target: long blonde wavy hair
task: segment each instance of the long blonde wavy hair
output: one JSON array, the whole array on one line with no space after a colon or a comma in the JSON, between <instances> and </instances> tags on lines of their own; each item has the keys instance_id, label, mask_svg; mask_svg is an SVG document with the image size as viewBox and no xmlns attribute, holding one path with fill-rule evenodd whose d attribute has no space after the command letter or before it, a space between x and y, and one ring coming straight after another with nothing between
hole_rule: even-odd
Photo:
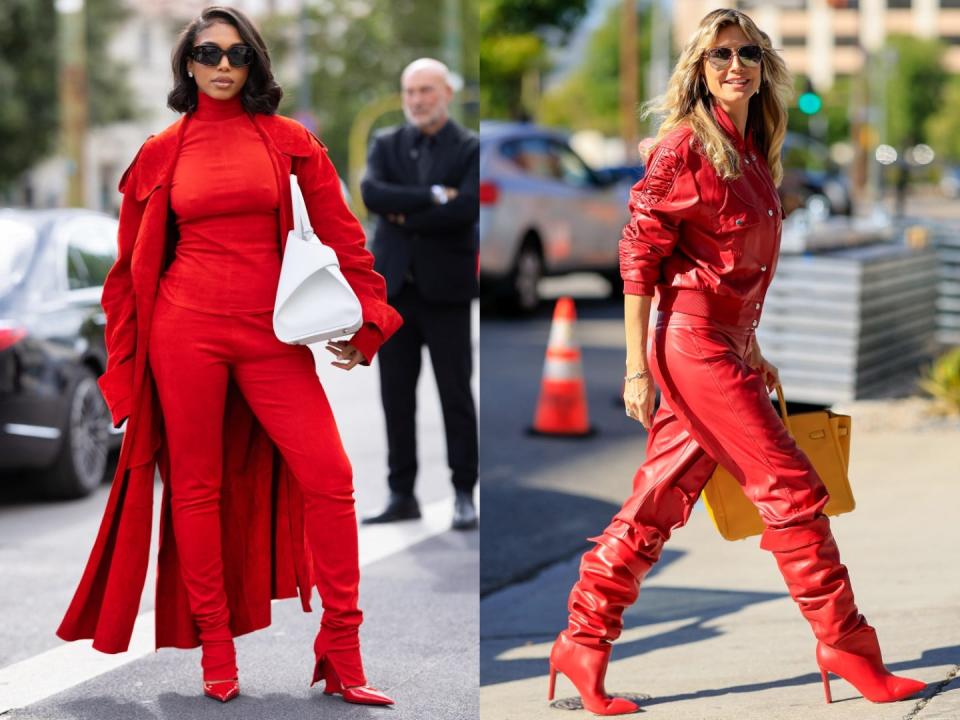
<instances>
[{"instance_id":1,"label":"long blonde wavy hair","mask_svg":"<svg viewBox=\"0 0 960 720\"><path fill-rule=\"evenodd\" d=\"M760 90L749 101L747 132L753 132L758 147L765 156L775 183L779 185L783 176L781 153L787 127L787 105L793 94L793 80L784 62L772 45L769 36L760 30L751 18L736 9L718 9L707 14L681 53L664 95L645 104L642 110L643 117L651 115L659 117L662 122L656 138L657 143L673 129L682 125L690 127L701 149L720 177L727 181L741 176L739 156L730 138L715 121L711 108L714 99L708 90L704 70L704 52L712 46L721 30L730 25L737 25L746 37L763 48Z\"/></svg>"}]
</instances>

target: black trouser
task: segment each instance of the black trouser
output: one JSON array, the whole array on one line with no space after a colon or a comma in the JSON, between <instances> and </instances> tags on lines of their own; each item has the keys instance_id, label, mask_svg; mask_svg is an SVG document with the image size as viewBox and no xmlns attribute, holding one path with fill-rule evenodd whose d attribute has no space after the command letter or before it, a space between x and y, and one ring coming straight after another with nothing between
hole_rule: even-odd
<instances>
[{"instance_id":1,"label":"black trouser","mask_svg":"<svg viewBox=\"0 0 960 720\"><path fill-rule=\"evenodd\" d=\"M388 442L389 487L395 493L412 495L417 471L416 426L415 417L417 384L421 367L422 347L425 343L430 354L440 398L445 429L448 463L452 473L452 483L458 490L471 491L476 484L478 471L478 436L476 411L470 382L472 370L470 302L434 303L423 300L414 285L406 284L389 302L403 316L404 324L379 352L382 401L386 418Z\"/></svg>"}]
</instances>

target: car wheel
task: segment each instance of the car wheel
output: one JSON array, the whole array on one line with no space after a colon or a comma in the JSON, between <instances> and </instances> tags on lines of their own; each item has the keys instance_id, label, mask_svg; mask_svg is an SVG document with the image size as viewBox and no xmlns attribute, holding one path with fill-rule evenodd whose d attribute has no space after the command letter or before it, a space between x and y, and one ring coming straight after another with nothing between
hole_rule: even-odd
<instances>
[{"instance_id":1,"label":"car wheel","mask_svg":"<svg viewBox=\"0 0 960 720\"><path fill-rule=\"evenodd\" d=\"M525 243L517 256L511 278L510 288L511 294L511 303L516 310L525 314L534 312L539 306L540 302L538 284L543 275L544 268L541 253L535 245L530 243Z\"/></svg>"},{"instance_id":2,"label":"car wheel","mask_svg":"<svg viewBox=\"0 0 960 720\"><path fill-rule=\"evenodd\" d=\"M64 498L79 498L92 493L103 481L107 466L110 444L111 416L98 387L94 373L86 368L82 368L70 392L67 416L64 426L64 438L58 458L46 474L43 487L49 497Z\"/></svg>"}]
</instances>

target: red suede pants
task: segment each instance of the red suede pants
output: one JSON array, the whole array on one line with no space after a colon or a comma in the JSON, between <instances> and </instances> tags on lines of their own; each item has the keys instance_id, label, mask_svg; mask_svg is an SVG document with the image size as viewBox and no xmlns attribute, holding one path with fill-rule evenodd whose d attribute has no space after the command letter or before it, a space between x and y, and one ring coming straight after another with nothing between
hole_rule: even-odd
<instances>
[{"instance_id":1,"label":"red suede pants","mask_svg":"<svg viewBox=\"0 0 960 720\"><path fill-rule=\"evenodd\" d=\"M569 596L569 637L584 645L601 647L620 635L623 610L637 599L640 581L658 557L672 530L685 524L703 488L719 461L735 476L759 510L767 527L760 545L773 552L793 596L818 638L833 646L863 623L854 603L846 568L842 565L823 510L828 498L825 488L806 456L796 445L773 406L760 374L745 363L754 330L675 312L660 313L648 352L650 370L661 392L661 401L648 437L646 459L635 475L632 493L603 534L593 539L598 544L582 557L579 580Z\"/></svg>"},{"instance_id":2,"label":"red suede pants","mask_svg":"<svg viewBox=\"0 0 960 720\"><path fill-rule=\"evenodd\" d=\"M303 490L306 533L314 561L315 576L323 607L323 631L329 636L332 649L358 650L357 630L363 618L358 606L358 542L351 469L326 397L316 373L313 356L307 347L286 345L274 337L271 314L215 315L173 305L161 295L157 298L148 354L161 403L170 458L170 485L172 518L183 578L205 652L204 668L209 676L229 677L232 659L222 653L207 653L209 643L229 641L229 616L223 578L219 506L224 438L222 432L228 380L231 376L263 428L277 447Z\"/></svg>"}]
</instances>

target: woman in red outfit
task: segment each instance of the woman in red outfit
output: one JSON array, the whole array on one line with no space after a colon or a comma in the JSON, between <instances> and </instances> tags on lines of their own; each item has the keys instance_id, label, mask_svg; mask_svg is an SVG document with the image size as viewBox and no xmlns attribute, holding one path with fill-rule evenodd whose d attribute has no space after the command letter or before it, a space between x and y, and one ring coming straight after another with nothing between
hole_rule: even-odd
<instances>
[{"instance_id":1,"label":"woman in red outfit","mask_svg":"<svg viewBox=\"0 0 960 720\"><path fill-rule=\"evenodd\" d=\"M922 691L924 683L891 675L883 665L875 632L859 613L823 508L828 494L805 455L799 450L769 401L769 391L778 381L776 368L764 359L754 333L778 258L782 213L776 187L782 177L780 155L787 124L786 101L793 85L782 60L750 18L735 9L709 12L682 53L660 108L666 117L649 157L646 176L631 191L631 217L620 242L621 271L624 280L627 351L624 399L628 414L649 430L645 462L634 477L633 493L581 561L580 576L568 599L569 625L557 638L550 655L550 698L558 671L574 682L587 709L602 716L636 712L635 703L606 694L603 681L613 642L621 632L623 610L637 599L640 582L658 557L672 530L684 524L718 461L732 472L759 509L766 526L760 545L773 553L791 594L818 639L816 656L829 702L828 672L844 677L875 703L898 700ZM657 324L646 359L648 315L655 290L659 293ZM653 417L654 379L661 390L661 404Z\"/></svg>"},{"instance_id":2,"label":"woman in red outfit","mask_svg":"<svg viewBox=\"0 0 960 720\"><path fill-rule=\"evenodd\" d=\"M202 647L204 693L224 702L239 694L233 636L269 624L269 599L299 593L306 609L315 582L324 608L312 681L325 680L325 692L362 704L392 704L391 698L366 685L359 649L358 546L351 469L308 348L281 343L272 331L272 313L286 234L292 225L289 172L297 175L316 234L335 250L363 308L364 326L348 341L329 342L334 366L347 370L368 361L401 322L386 302L384 280L374 272L361 227L344 204L337 174L322 145L299 124L274 114L283 92L273 80L268 54L259 33L242 13L227 7L210 7L185 29L173 57L175 84L168 103L186 116L146 143L123 178L118 259L104 286L103 304L107 317L108 368L100 383L117 425L130 416L117 476L91 560L58 634L65 638L93 637L96 648L112 653L126 649L143 581L153 469L158 462L165 485L157 601L157 646Z\"/></svg>"}]
</instances>

